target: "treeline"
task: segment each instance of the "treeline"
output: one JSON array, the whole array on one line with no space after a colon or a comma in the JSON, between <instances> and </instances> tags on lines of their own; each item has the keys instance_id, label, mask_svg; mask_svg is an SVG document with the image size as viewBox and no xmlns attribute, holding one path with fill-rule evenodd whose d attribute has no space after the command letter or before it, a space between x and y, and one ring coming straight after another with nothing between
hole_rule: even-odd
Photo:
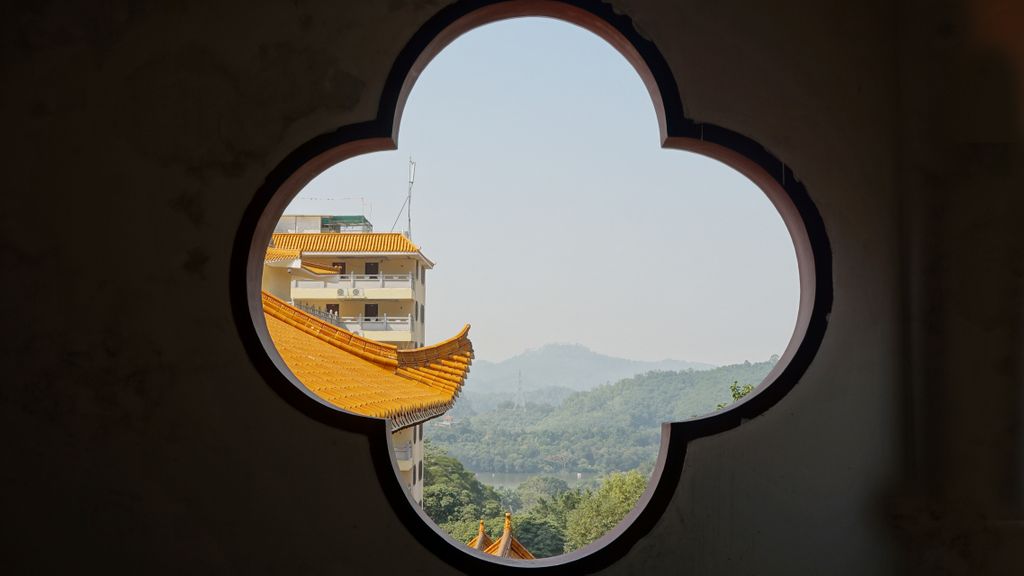
<instances>
[{"instance_id":1,"label":"treeline","mask_svg":"<svg viewBox=\"0 0 1024 576\"><path fill-rule=\"evenodd\" d=\"M639 472L614 473L602 478L595 489L570 488L563 480L547 477L533 477L514 489L496 490L481 483L455 459L428 441L425 461L424 511L446 532L459 542L468 542L477 534L479 521L483 520L488 534L495 539L501 536L505 510L513 512L513 535L537 557L548 557L575 550L597 539L621 521L636 504L646 488L648 478Z\"/></svg>"},{"instance_id":2,"label":"treeline","mask_svg":"<svg viewBox=\"0 0 1024 576\"><path fill-rule=\"evenodd\" d=\"M732 400L730 386L736 382L740 387L757 385L769 373L774 361L731 365L710 370L673 372L651 372L588 391L570 394L558 407L546 404L503 402L493 409L459 419L451 426L427 425L427 435L432 441L474 471L502 473L536 473L578 472L604 474L616 471L650 468L657 454L661 423L685 419L709 413Z\"/></svg>"}]
</instances>

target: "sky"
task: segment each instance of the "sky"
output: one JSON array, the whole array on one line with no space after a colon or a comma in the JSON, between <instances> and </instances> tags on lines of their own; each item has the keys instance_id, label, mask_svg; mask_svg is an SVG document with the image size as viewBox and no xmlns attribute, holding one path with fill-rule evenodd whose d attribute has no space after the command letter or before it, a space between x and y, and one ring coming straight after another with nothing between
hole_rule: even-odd
<instances>
[{"instance_id":1,"label":"sky","mask_svg":"<svg viewBox=\"0 0 1024 576\"><path fill-rule=\"evenodd\" d=\"M596 35L570 24L542 18L523 18L482 26L457 39L429 64L414 87L401 120L398 151L357 156L327 170L300 192L285 214L366 214L378 232L390 231L406 196L410 156L417 164L412 206L412 239L437 266L427 274L426 343L448 338L469 322L477 358L495 361L550 343L579 343L603 354L640 360L675 359L719 364L764 360L785 350L795 324L799 294L796 254L783 222L761 190L743 176L713 159L686 152L660 149L655 110L638 74L619 53ZM403 212L394 231L406 230Z\"/></svg>"}]
</instances>

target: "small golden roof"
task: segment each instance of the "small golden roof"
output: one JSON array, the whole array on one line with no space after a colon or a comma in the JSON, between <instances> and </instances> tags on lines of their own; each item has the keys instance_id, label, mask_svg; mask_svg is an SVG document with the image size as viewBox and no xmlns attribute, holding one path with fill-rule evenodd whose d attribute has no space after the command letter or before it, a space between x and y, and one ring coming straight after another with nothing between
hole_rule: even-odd
<instances>
[{"instance_id":1,"label":"small golden roof","mask_svg":"<svg viewBox=\"0 0 1024 576\"><path fill-rule=\"evenodd\" d=\"M491 541L484 532L484 524L482 519L480 522L478 535L467 544L472 548L482 550L488 555L525 560L535 559L534 555L528 550L514 537L512 528L511 513L506 511L504 520L503 533L497 541ZM481 546L485 538L490 543Z\"/></svg>"},{"instance_id":2,"label":"small golden roof","mask_svg":"<svg viewBox=\"0 0 1024 576\"><path fill-rule=\"evenodd\" d=\"M491 545L494 541L486 534L485 529L484 522L481 518L477 535L467 543L470 548L483 551Z\"/></svg>"}]
</instances>

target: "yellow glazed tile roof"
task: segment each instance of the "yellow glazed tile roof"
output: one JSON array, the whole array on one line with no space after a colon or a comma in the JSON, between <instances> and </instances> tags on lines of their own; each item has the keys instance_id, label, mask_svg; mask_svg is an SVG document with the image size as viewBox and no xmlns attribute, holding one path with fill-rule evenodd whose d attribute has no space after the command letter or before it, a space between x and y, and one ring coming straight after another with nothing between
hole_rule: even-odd
<instances>
[{"instance_id":1,"label":"yellow glazed tile roof","mask_svg":"<svg viewBox=\"0 0 1024 576\"><path fill-rule=\"evenodd\" d=\"M340 273L340 269L329 265L321 264L304 260L302 263L302 268L309 272L319 275L335 275Z\"/></svg>"},{"instance_id":2,"label":"yellow glazed tile roof","mask_svg":"<svg viewBox=\"0 0 1024 576\"><path fill-rule=\"evenodd\" d=\"M300 250L284 249L271 247L266 250L265 262L270 262L285 261L299 259L301 255Z\"/></svg>"},{"instance_id":3,"label":"yellow glazed tile roof","mask_svg":"<svg viewBox=\"0 0 1024 576\"><path fill-rule=\"evenodd\" d=\"M511 522L511 514L506 511L502 536L490 545L483 552L495 556L526 560L535 559L535 556L530 552L513 536Z\"/></svg>"},{"instance_id":4,"label":"yellow glazed tile roof","mask_svg":"<svg viewBox=\"0 0 1024 576\"><path fill-rule=\"evenodd\" d=\"M362 415L392 419L392 428L397 430L443 414L455 401L467 376L473 355L472 345L468 338L469 325L453 338L433 346L409 350L399 350L394 346L363 338L305 313L264 291L262 297L264 313L270 335L281 357L299 380L310 390L325 400L345 410Z\"/></svg>"},{"instance_id":5,"label":"yellow glazed tile roof","mask_svg":"<svg viewBox=\"0 0 1024 576\"><path fill-rule=\"evenodd\" d=\"M272 246L277 249L289 249L304 252L401 253L419 253L419 247L412 243L404 234L397 233L276 233L272 237Z\"/></svg>"},{"instance_id":6,"label":"yellow glazed tile roof","mask_svg":"<svg viewBox=\"0 0 1024 576\"><path fill-rule=\"evenodd\" d=\"M493 540L486 534L485 530L484 521L480 520L479 525L478 534L466 544L471 548L483 551L493 544Z\"/></svg>"}]
</instances>

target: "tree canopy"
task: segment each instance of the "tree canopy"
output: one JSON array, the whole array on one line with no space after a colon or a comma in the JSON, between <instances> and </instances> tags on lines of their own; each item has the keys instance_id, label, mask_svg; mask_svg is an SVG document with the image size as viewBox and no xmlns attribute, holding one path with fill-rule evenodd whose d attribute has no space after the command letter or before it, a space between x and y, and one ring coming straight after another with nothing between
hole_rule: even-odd
<instances>
[{"instance_id":1,"label":"tree canopy","mask_svg":"<svg viewBox=\"0 0 1024 576\"><path fill-rule=\"evenodd\" d=\"M449 454L441 442L427 440L424 464L424 510L444 530L459 542L467 542L477 534L480 519L491 538L501 537L505 511L512 512L513 532L516 538L538 558L572 551L589 544L619 524L635 506L646 489L657 447L659 422L679 418L679 411L693 409L693 405L679 397L679 382L691 381L695 373L653 372L572 396L561 406L533 405L519 406L509 403L471 418L468 425L441 429L456 433L438 434L461 449L471 448L469 460L480 466L482 456L491 457L490 465L547 470L584 469L606 472L591 488L571 487L564 480L540 474L519 484L515 489L486 487L459 459ZM709 373L720 387L718 399L727 391L734 401L750 393L771 367L771 362L738 365L699 373L703 379Z\"/></svg>"},{"instance_id":2,"label":"tree canopy","mask_svg":"<svg viewBox=\"0 0 1024 576\"><path fill-rule=\"evenodd\" d=\"M599 474L651 467L657 455L663 422L681 420L718 410L736 396L730 385L750 390L767 375L773 364L768 362L738 364L705 371L651 372L568 396L560 405L502 402L492 409L461 418L451 426L426 426L427 436L472 470L480 472L549 474L567 472Z\"/></svg>"},{"instance_id":3,"label":"tree canopy","mask_svg":"<svg viewBox=\"0 0 1024 576\"><path fill-rule=\"evenodd\" d=\"M648 479L635 470L623 473L613 473L605 477L597 491L586 491L575 508L567 513L565 551L571 551L586 545L603 535L620 523L634 507L646 489Z\"/></svg>"}]
</instances>

